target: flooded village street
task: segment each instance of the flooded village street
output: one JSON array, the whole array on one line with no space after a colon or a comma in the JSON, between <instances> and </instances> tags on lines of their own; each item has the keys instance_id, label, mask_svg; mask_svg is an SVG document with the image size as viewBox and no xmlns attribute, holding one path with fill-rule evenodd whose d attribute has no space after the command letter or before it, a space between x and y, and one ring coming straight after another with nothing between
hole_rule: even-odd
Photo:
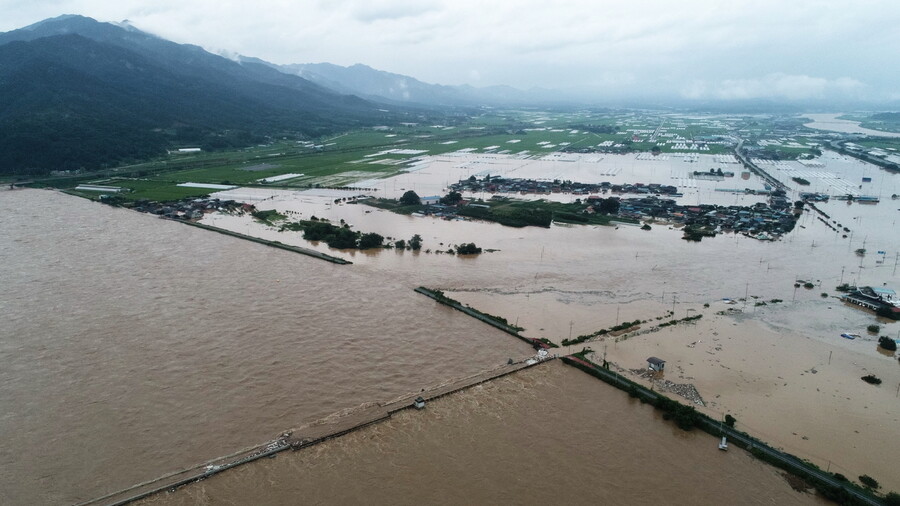
<instances>
[{"instance_id":1,"label":"flooded village street","mask_svg":"<svg viewBox=\"0 0 900 506\"><path fill-rule=\"evenodd\" d=\"M792 232L774 243L728 233L689 243L677 227L655 223L649 231L630 225L509 228L491 223L398 215L360 204L335 203L335 199L363 192L297 191L239 188L220 195L292 216L317 216L396 239L422 235L423 251L338 251L236 214L206 214L201 223L344 257L354 264L341 266L140 214L46 191L0 191L2 262L4 330L0 346L0 402L15 407L0 418L0 466L11 471L0 478L0 503L78 503L271 439L280 432L365 403L382 401L530 355L533 350L523 343L413 292L417 285L440 289L457 300L525 327L524 335L561 341L630 320L703 314L701 321L626 338L583 343L563 352L589 347L626 371L645 367L647 355L667 359L666 380L696 385L710 415L734 414L740 428L831 471L875 476L887 489L900 489L898 477L889 473L900 442L882 435L899 421L895 392L900 382L898 359L876 351L877 335L866 335L866 325L880 323L881 335L898 336L900 325L839 301L835 287L842 283L900 288L894 255L900 252L900 230L896 225L900 178L829 152L810 189L823 192L836 183L827 170L854 181L864 174L876 178L882 202L870 205L833 200L815 205L850 231L845 238L808 209ZM720 455L703 434L684 435L623 394L555 362L436 402L423 413L412 412L313 449L240 468L150 501L245 503L264 493L250 483L274 483L269 502L289 502L300 494L314 502L339 502L383 489L382 503L412 494L428 475L447 475L444 490L459 489L459 481L497 480L502 492L547 502L564 490L589 486L584 501L646 502L638 486L616 485L643 472L677 504L708 502L727 495L737 504L809 504L814 499L794 493L774 470L738 451ZM750 205L760 196L715 191L731 184L692 180L687 173L721 165L716 159L652 161L619 156L604 162L555 162L584 182L595 171L644 182L661 177L684 189L684 201ZM483 160L443 157L416 171L383 181L379 196L397 197L407 188L429 196L458 180L488 169L512 177L528 177L548 169L489 157ZM435 253L455 244L472 241L491 251L473 257ZM336 478L332 465L367 478L351 484ZM787 180L804 166L782 165L766 169ZM535 478L550 469L555 487L534 491ZM498 457L472 467L487 444ZM877 388L858 379L874 373L885 382ZM710 453L728 463L704 466ZM850 331L865 335L850 342L839 335ZM505 495L475 498L475 502L503 501ZM448 496L433 503L459 503L464 497ZM575 476L585 473L599 478L589 484Z\"/></svg>"}]
</instances>

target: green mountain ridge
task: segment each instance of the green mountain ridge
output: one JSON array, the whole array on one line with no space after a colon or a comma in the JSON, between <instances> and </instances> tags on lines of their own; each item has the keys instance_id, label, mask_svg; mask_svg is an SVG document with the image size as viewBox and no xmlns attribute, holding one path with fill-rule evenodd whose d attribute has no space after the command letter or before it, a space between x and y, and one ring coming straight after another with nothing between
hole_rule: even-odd
<instances>
[{"instance_id":1,"label":"green mountain ridge","mask_svg":"<svg viewBox=\"0 0 900 506\"><path fill-rule=\"evenodd\" d=\"M264 140L265 136L280 135L309 138L357 127L399 120L411 111L385 112L380 106L355 96L339 94L297 76L291 76L263 64L235 62L207 52L196 46L180 45L137 30L77 16L63 16L0 35L0 174L33 174L65 169L100 168L163 154L167 148L190 144L212 149L246 145Z\"/></svg>"}]
</instances>

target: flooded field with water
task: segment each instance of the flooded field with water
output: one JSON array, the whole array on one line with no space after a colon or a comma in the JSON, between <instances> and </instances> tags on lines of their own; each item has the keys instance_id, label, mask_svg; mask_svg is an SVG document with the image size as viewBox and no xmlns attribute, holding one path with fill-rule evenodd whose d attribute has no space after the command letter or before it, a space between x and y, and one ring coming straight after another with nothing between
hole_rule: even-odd
<instances>
[{"instance_id":1,"label":"flooded field with water","mask_svg":"<svg viewBox=\"0 0 900 506\"><path fill-rule=\"evenodd\" d=\"M662 317L672 311L678 318L702 313L706 319L699 325L636 337L624 347L611 340L586 343L627 369L646 367L646 356L663 354L675 358L681 371L672 380L699 384L711 415L741 414L748 430L823 467L836 466L849 476L876 472L899 448L879 437L880 427L896 423L893 395L900 380L900 367L893 355L877 349L878 334L900 337L899 324L841 302L836 287L843 283L899 288L900 231L897 227L900 203L890 195L900 192L900 178L873 166L830 152L811 163L781 162L761 165L790 188L792 201L801 190L832 194L870 194L883 199L877 205L837 200L816 204L823 214L806 210L791 233L773 243L727 233L695 243L682 240L679 229L663 224L646 231L627 225L606 227L553 225L550 229L501 227L495 224L398 215L363 205L332 202L336 194L261 192L252 200L259 207L293 212L292 217L324 216L349 223L356 229L405 239L418 232L431 252L389 251L347 253L306 241L298 234L276 232L245 217L211 215L208 223L313 248L353 260L361 270L384 272L445 291L452 297L524 327L527 337L545 337L557 342L627 321ZM631 154L637 175L628 179L667 183L668 172L685 171L683 159L645 161ZM440 186L438 170L423 169L384 183L387 192L423 187L423 181ZM685 191L684 200L712 195L746 206L760 200L759 196L714 191L726 182L697 181L708 190ZM473 258L434 253L453 244L475 240L482 247L498 250ZM698 340L711 345L712 363L681 353ZM893 387L871 387L858 378L873 372ZM468 169L460 166L443 179L466 177ZM731 342L726 353L716 349L718 336ZM701 166L715 165L717 156L699 156ZM721 305L722 298L743 299L736 307ZM853 342L840 337L844 331L863 335ZM756 177L743 181L750 188L763 189ZM798 175L812 184L801 188L792 181ZM882 326L877 335L864 331L872 323ZM740 310L732 316L717 316L715 312ZM821 374L830 357L834 365L827 374ZM575 199L574 195L554 194L550 198ZM757 353L760 349L772 350L773 356Z\"/></svg>"}]
</instances>

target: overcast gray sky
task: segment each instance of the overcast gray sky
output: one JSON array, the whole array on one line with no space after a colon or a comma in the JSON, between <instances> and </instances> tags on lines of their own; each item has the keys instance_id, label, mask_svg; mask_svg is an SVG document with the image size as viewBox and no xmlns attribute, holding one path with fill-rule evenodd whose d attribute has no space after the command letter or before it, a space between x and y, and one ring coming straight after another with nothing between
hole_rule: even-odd
<instances>
[{"instance_id":1,"label":"overcast gray sky","mask_svg":"<svg viewBox=\"0 0 900 506\"><path fill-rule=\"evenodd\" d=\"M276 63L330 62L341 65L363 63L379 69L409 75L429 83L486 85L505 84L517 87L586 88L611 97L638 95L708 99L845 99L900 100L900 3L895 0L762 0L750 1L694 0L570 1L522 0L113 0L0 0L0 31L7 31L62 14L81 14L102 21L130 20L136 27L178 42L196 44L213 51L254 56Z\"/></svg>"}]
</instances>

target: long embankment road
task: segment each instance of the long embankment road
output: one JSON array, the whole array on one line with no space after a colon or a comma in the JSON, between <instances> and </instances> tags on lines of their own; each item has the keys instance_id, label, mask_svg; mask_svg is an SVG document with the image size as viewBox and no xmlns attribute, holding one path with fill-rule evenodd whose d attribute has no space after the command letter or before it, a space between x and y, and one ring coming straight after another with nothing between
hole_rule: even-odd
<instances>
[{"instance_id":1,"label":"long embankment road","mask_svg":"<svg viewBox=\"0 0 900 506\"><path fill-rule=\"evenodd\" d=\"M552 346L544 342L539 339L526 337L520 334L518 329L489 315L480 312L466 306L453 299L445 297L441 292L423 287L419 287L413 290L430 298L441 304L443 304L455 309L481 321L513 336L531 345L540 347L546 349Z\"/></svg>"},{"instance_id":2,"label":"long embankment road","mask_svg":"<svg viewBox=\"0 0 900 506\"><path fill-rule=\"evenodd\" d=\"M92 500L80 503L75 506L113 506L124 505L164 491L173 491L179 487L202 480L232 468L264 458L273 458L279 453L286 450L300 450L389 419L397 412L413 408L416 398L421 397L426 403L439 398L544 363L556 357L547 357L542 360L525 360L505 365L467 377L454 380L414 393L409 393L388 402L366 406L335 416L329 417L309 425L286 432L276 439L260 445L245 449L191 468L177 471Z\"/></svg>"},{"instance_id":3,"label":"long embankment road","mask_svg":"<svg viewBox=\"0 0 900 506\"><path fill-rule=\"evenodd\" d=\"M310 249L285 244L280 242L268 240L216 227L195 222L180 220L171 220L189 225L230 236L289 251L324 260L332 263L344 265L353 263L342 258L336 257Z\"/></svg>"},{"instance_id":4,"label":"long embankment road","mask_svg":"<svg viewBox=\"0 0 900 506\"><path fill-rule=\"evenodd\" d=\"M798 476L808 476L835 489L842 489L862 503L874 506L879 506L883 504L880 500L853 487L849 486L846 481L839 481L830 473L811 465L792 455L780 451L753 437L704 416L697 418L697 425L708 434L726 436L732 443L736 442L738 446L763 454L769 462L775 463L779 467ZM658 398L661 394L632 381L619 374L577 357L570 355L563 357L563 363L570 364L575 363L583 369L587 368L605 382L623 390L634 389L636 393L645 399L653 400Z\"/></svg>"},{"instance_id":5,"label":"long embankment road","mask_svg":"<svg viewBox=\"0 0 900 506\"><path fill-rule=\"evenodd\" d=\"M776 189L782 190L787 192L790 189L780 181L766 172L755 164L751 162L749 158L745 157L741 150L744 141L740 140L735 148L734 152L742 164L749 170L765 180L769 184Z\"/></svg>"}]
</instances>

